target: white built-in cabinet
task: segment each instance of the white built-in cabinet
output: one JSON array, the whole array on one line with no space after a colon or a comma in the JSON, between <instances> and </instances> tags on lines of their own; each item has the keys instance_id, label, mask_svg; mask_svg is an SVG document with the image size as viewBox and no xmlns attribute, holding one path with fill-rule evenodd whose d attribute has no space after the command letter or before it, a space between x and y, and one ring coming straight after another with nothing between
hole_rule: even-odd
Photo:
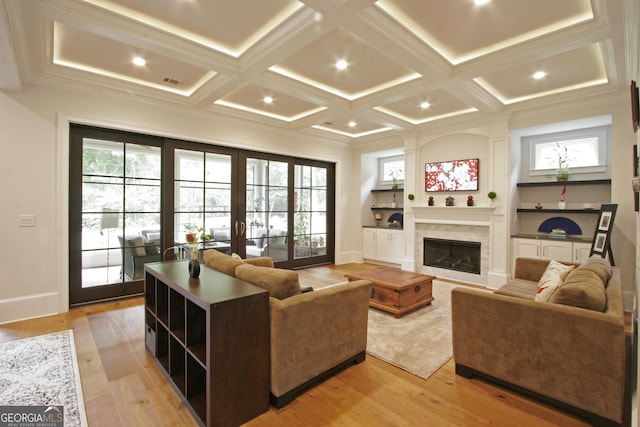
<instances>
[{"instance_id":1,"label":"white built-in cabinet","mask_svg":"<svg viewBox=\"0 0 640 427\"><path fill-rule=\"evenodd\" d=\"M389 263L399 264L402 262L404 247L403 230L397 229L373 228L365 227L363 230L363 258L374 261L379 261Z\"/></svg>"},{"instance_id":2,"label":"white built-in cabinet","mask_svg":"<svg viewBox=\"0 0 640 427\"><path fill-rule=\"evenodd\" d=\"M581 242L575 242L563 240L551 240L528 238L512 238L512 265L514 265L516 258L521 257L545 259L569 262L580 263L587 259L589 255L591 247L591 243Z\"/></svg>"},{"instance_id":3,"label":"white built-in cabinet","mask_svg":"<svg viewBox=\"0 0 640 427\"><path fill-rule=\"evenodd\" d=\"M376 259L376 246L377 238L376 240L377 232L377 228L363 228L363 259Z\"/></svg>"},{"instance_id":4,"label":"white built-in cabinet","mask_svg":"<svg viewBox=\"0 0 640 427\"><path fill-rule=\"evenodd\" d=\"M573 242L573 262L580 263L588 259L591 251L592 243L585 243Z\"/></svg>"}]
</instances>

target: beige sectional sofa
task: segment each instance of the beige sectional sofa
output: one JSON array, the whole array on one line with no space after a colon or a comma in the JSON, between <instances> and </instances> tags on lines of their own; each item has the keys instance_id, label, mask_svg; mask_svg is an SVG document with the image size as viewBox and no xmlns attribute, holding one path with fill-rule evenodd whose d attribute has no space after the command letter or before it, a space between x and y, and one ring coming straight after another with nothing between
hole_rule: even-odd
<instances>
[{"instance_id":1,"label":"beige sectional sofa","mask_svg":"<svg viewBox=\"0 0 640 427\"><path fill-rule=\"evenodd\" d=\"M302 292L296 271L274 268L271 258L264 257L240 260L213 250L203 252L205 265L268 290L270 294L271 351L269 356L271 363L271 405L280 408L288 404L303 391L350 364L362 362L365 358L367 337L368 307L371 282L364 280L349 282L310 292Z\"/></svg>"},{"instance_id":2,"label":"beige sectional sofa","mask_svg":"<svg viewBox=\"0 0 640 427\"><path fill-rule=\"evenodd\" d=\"M514 279L495 292L462 287L455 288L452 293L453 350L457 374L469 378L475 375L487 378L586 417L594 425L622 425L625 408L626 344L622 295L619 270L593 257L560 278L560 286L552 293L549 302L535 301L541 279L550 261L520 258L516 262ZM602 311L596 310L603 302Z\"/></svg>"}]
</instances>

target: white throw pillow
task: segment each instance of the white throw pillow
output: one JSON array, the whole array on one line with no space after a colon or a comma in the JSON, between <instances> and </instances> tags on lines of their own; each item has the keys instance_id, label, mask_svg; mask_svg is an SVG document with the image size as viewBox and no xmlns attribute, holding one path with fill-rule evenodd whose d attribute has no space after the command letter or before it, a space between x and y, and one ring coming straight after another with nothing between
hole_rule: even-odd
<instances>
[{"instance_id":1,"label":"white throw pillow","mask_svg":"<svg viewBox=\"0 0 640 427\"><path fill-rule=\"evenodd\" d=\"M551 260L548 265L544 273L538 283L538 288L535 300L539 302L547 302L555 291L562 283L570 271L576 267L572 265L567 266L555 260Z\"/></svg>"},{"instance_id":2,"label":"white throw pillow","mask_svg":"<svg viewBox=\"0 0 640 427\"><path fill-rule=\"evenodd\" d=\"M138 236L133 239L132 244L134 245L134 249L136 256L144 256L146 255L146 251L144 241L142 237Z\"/></svg>"}]
</instances>

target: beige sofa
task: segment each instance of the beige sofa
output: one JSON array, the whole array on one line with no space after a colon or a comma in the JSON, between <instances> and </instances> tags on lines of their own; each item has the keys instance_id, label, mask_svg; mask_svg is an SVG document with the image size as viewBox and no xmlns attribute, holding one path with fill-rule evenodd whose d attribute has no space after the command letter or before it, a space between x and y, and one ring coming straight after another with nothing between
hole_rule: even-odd
<instances>
[{"instance_id":1,"label":"beige sofa","mask_svg":"<svg viewBox=\"0 0 640 427\"><path fill-rule=\"evenodd\" d=\"M549 302L534 301L538 284L550 261L520 258L516 261L514 279L495 292L459 287L452 291L452 315L453 351L457 374L469 378L475 375L484 377L587 418L594 426L622 425L625 411L626 342L625 338L623 305L619 269L609 267L609 278L601 261L591 259L568 273L560 286L552 293ZM603 311L593 310L603 302ZM590 305L592 309L577 307Z\"/></svg>"},{"instance_id":2,"label":"beige sofa","mask_svg":"<svg viewBox=\"0 0 640 427\"><path fill-rule=\"evenodd\" d=\"M364 280L350 282L310 292L302 292L298 279L298 272L275 268L271 259L265 257L240 260L210 249L203 253L205 265L270 291L271 354L267 356L271 361L271 404L278 408L285 406L303 391L345 367L364 360L367 340L368 307L371 282Z\"/></svg>"}]
</instances>

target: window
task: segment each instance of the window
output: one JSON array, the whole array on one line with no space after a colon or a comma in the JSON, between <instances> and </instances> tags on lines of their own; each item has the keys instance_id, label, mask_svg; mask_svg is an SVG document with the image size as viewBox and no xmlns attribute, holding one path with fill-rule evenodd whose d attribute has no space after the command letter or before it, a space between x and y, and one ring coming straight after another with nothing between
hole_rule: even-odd
<instances>
[{"instance_id":1,"label":"window","mask_svg":"<svg viewBox=\"0 0 640 427\"><path fill-rule=\"evenodd\" d=\"M540 177L555 175L559 165L559 156L566 154L566 158L571 175L582 174L606 174L608 161L610 126L592 128L524 137L523 140L523 156L522 160L523 170L523 176Z\"/></svg>"},{"instance_id":2,"label":"window","mask_svg":"<svg viewBox=\"0 0 640 427\"><path fill-rule=\"evenodd\" d=\"M395 156L391 157L379 158L379 169L380 173L379 180L379 184L381 187L401 183L404 181L404 156Z\"/></svg>"}]
</instances>

